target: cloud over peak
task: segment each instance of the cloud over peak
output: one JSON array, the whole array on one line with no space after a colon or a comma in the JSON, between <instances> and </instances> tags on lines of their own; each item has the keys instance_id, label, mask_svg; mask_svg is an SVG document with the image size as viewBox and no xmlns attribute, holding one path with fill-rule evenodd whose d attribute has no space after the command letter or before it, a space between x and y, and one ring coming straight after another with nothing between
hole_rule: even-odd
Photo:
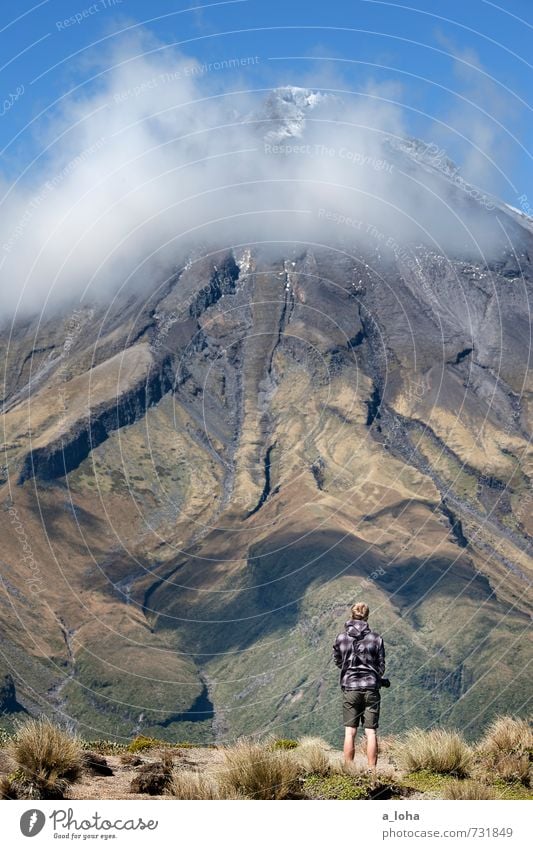
<instances>
[{"instance_id":1,"label":"cloud over peak","mask_svg":"<svg viewBox=\"0 0 533 849\"><path fill-rule=\"evenodd\" d=\"M484 205L431 168L424 168L394 141L406 134L399 109L370 88L354 98L287 85L270 93L223 89L223 60L217 70L173 50L139 52L130 45L114 51L110 67L94 82L76 90L48 121L41 154L25 177L1 184L0 233L1 317L38 311L74 300L108 297L127 285L148 285L155 271L182 262L195 244L221 246L246 243L295 240L315 243L355 237L340 220L360 220L399 241L427 241L440 251L489 250L498 232L494 215ZM226 61L235 71L258 57L228 57Z\"/></svg>"}]
</instances>

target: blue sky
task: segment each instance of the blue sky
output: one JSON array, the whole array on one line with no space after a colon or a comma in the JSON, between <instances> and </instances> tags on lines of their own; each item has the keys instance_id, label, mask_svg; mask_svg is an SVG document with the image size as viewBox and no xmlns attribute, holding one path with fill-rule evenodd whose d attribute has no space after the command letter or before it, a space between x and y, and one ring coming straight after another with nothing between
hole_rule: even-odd
<instances>
[{"instance_id":1,"label":"blue sky","mask_svg":"<svg viewBox=\"0 0 533 849\"><path fill-rule=\"evenodd\" d=\"M264 89L281 84L306 85L318 88L341 88L358 94L371 80L399 105L408 131L440 145L459 162L468 159L469 126L476 140L485 139L498 168L489 169L483 178L487 187L515 206L525 193L532 203L531 121L528 103L533 82L529 62L533 21L531 0L461 0L413 0L402 3L371 0L337 0L333 3L250 0L204 5L166 0L96 0L47 0L37 3L26 0L4 0L0 9L0 34L2 74L0 136L3 174L11 180L39 151L39 133L76 86L83 84L75 96L86 96L92 85L86 59L144 27L163 45L174 44L201 62L215 62L234 57L258 56L258 61L238 74L228 71L213 83L222 88Z\"/></svg>"}]
</instances>

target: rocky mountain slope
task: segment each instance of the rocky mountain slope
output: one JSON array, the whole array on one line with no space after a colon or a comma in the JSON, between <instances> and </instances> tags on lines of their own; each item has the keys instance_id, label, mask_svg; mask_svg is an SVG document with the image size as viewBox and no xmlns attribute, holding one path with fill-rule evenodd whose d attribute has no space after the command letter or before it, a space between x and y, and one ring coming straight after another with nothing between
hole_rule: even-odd
<instances>
[{"instance_id":1,"label":"rocky mountain slope","mask_svg":"<svg viewBox=\"0 0 533 849\"><path fill-rule=\"evenodd\" d=\"M145 291L37 317L6 322L0 333L2 384L0 679L7 675L2 722L9 726L18 711L63 713L88 737L146 735L208 742L260 730L293 736L316 731L333 742L340 734L337 673L330 661L331 645L354 599L364 597L372 608L371 624L385 635L391 689L384 694L383 729L392 733L415 725L455 724L474 737L495 713L527 712L530 647L532 400L529 303L533 278L533 235L513 211L498 206L482 213L503 222L508 239L494 260L480 261L421 243L402 244L349 232L328 247L303 243L200 249ZM413 167L423 167L412 150L400 150ZM453 185L459 203L464 203L464 187Z\"/></svg>"}]
</instances>

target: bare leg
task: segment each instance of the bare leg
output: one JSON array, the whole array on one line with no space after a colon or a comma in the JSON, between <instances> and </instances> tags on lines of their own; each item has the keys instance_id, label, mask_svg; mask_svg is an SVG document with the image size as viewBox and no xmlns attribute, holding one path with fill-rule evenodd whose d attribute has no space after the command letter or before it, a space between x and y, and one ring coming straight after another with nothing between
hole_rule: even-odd
<instances>
[{"instance_id":1,"label":"bare leg","mask_svg":"<svg viewBox=\"0 0 533 849\"><path fill-rule=\"evenodd\" d=\"M350 764L353 762L355 751L355 741L357 730L356 728L345 726L345 730L344 749L343 747L345 763Z\"/></svg>"},{"instance_id":2,"label":"bare leg","mask_svg":"<svg viewBox=\"0 0 533 849\"><path fill-rule=\"evenodd\" d=\"M367 757L369 767L375 768L377 764L378 750L378 744L376 730L374 729L365 729Z\"/></svg>"}]
</instances>

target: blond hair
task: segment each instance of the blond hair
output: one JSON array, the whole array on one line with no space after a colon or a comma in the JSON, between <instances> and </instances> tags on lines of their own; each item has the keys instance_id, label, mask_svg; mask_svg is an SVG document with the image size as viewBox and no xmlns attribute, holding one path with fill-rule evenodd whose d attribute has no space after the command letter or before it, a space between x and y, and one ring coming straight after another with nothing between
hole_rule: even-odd
<instances>
[{"instance_id":1,"label":"blond hair","mask_svg":"<svg viewBox=\"0 0 533 849\"><path fill-rule=\"evenodd\" d=\"M363 602L358 602L353 605L351 609L351 613L352 619L357 620L362 620L367 621L369 614L369 608L367 604Z\"/></svg>"}]
</instances>

